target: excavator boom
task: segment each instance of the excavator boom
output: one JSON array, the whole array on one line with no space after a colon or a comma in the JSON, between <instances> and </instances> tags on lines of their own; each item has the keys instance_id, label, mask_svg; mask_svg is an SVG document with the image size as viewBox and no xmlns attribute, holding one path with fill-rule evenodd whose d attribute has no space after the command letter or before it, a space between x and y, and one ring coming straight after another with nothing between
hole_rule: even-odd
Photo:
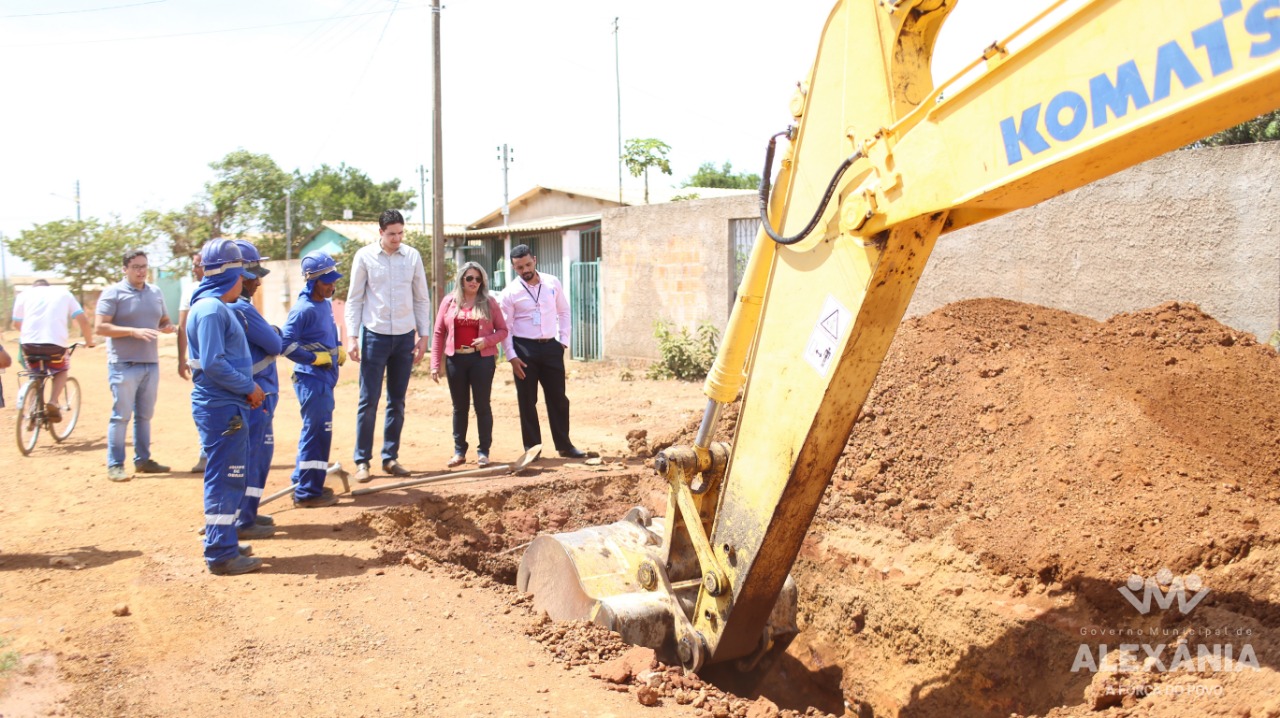
<instances>
[{"instance_id":1,"label":"excavator boom","mask_svg":"<svg viewBox=\"0 0 1280 718\"><path fill-rule=\"evenodd\" d=\"M556 618L591 618L692 668L737 659L747 666L784 648L795 631L795 590L787 575L938 236L1055 196L1270 110L1280 103L1280 0L1092 0L1034 38L1028 27L991 46L969 69L979 73L970 84L933 86L929 64L938 31L958 0L845 0L836 4L825 27L812 73L798 94L778 179L715 365L706 381L707 412L694 446L669 448L656 463L669 485L668 513L660 521L635 510L619 524L535 540L522 562L519 584ZM721 407L743 396L733 445L709 441Z\"/></svg>"}]
</instances>

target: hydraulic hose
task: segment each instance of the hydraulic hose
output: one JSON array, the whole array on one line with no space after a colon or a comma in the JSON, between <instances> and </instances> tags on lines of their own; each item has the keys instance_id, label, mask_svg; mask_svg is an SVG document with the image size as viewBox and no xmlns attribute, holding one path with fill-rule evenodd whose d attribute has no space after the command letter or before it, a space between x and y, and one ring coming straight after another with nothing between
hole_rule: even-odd
<instances>
[{"instance_id":1,"label":"hydraulic hose","mask_svg":"<svg viewBox=\"0 0 1280 718\"><path fill-rule=\"evenodd\" d=\"M839 180L852 164L863 156L861 149L856 151L842 162L833 175L822 198L807 225L798 233L790 237L781 237L771 224L768 215L768 207L771 191L770 177L777 138L784 136L790 137L792 129L777 133L770 138L767 149L764 169L759 189L759 203L762 226L770 238L780 245L792 245L802 240L813 231L835 191Z\"/></svg>"}]
</instances>

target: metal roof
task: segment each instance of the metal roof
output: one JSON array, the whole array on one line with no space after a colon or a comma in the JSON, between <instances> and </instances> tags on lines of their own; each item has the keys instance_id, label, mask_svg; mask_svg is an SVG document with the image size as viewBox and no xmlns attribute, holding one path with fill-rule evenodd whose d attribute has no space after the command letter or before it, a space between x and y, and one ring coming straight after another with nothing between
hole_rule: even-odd
<instances>
[{"instance_id":1,"label":"metal roof","mask_svg":"<svg viewBox=\"0 0 1280 718\"><path fill-rule=\"evenodd\" d=\"M615 206L632 206L644 204L644 190L630 187L623 189L622 202L618 202L619 194L617 188L577 186L554 186L536 185L529 190L510 200L509 205L515 206L526 202L543 192L558 192L566 195L586 197L609 203ZM669 187L651 187L649 194L650 204L667 203L674 197L706 199L751 194L755 194L758 190L694 187L677 188ZM468 225L474 227L502 219L501 206ZM447 236L453 236L453 231L447 231Z\"/></svg>"},{"instance_id":2,"label":"metal roof","mask_svg":"<svg viewBox=\"0 0 1280 718\"><path fill-rule=\"evenodd\" d=\"M600 213L548 217L502 226L489 227L478 229L451 231L447 233L447 237L458 238L472 238L502 236L508 234L523 234L559 230L575 226L595 223L599 223L602 217Z\"/></svg>"}]
</instances>

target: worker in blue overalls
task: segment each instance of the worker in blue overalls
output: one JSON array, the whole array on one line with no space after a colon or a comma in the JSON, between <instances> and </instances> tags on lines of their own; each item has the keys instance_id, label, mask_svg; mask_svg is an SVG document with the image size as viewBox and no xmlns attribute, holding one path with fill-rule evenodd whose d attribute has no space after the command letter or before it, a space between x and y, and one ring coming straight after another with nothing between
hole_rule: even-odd
<instances>
[{"instance_id":1,"label":"worker in blue overalls","mask_svg":"<svg viewBox=\"0 0 1280 718\"><path fill-rule=\"evenodd\" d=\"M245 491L249 446L247 424L250 410L260 407L266 395L253 381L250 351L240 319L229 306L240 296L242 256L233 240L219 238L208 241L200 252L206 274L194 293L186 327L193 385L191 411L208 458L204 473L205 559L210 572L219 575L243 574L261 568L261 560L242 554L235 523Z\"/></svg>"},{"instance_id":2,"label":"worker in blue overalls","mask_svg":"<svg viewBox=\"0 0 1280 718\"><path fill-rule=\"evenodd\" d=\"M296 363L293 376L295 392L301 405L302 427L293 479L295 484L294 505L303 509L330 506L338 502L332 489L324 487L332 436L333 390L338 378L338 369L346 360L346 352L339 341L330 300L334 293L336 281L341 277L334 259L322 250L304 255L301 261L305 287L288 317L283 330L284 349L282 353Z\"/></svg>"},{"instance_id":3,"label":"worker in blue overalls","mask_svg":"<svg viewBox=\"0 0 1280 718\"><path fill-rule=\"evenodd\" d=\"M248 438L250 449L245 496L241 504L236 524L239 539L267 538L274 534L274 520L269 516L257 512L263 494L274 453L273 419L277 404L279 387L276 360L283 347L280 331L269 324L252 303L252 299L260 286L261 279L271 271L260 264L265 260L251 242L236 238L235 243L241 252L243 263L242 289L239 300L231 306L240 318L249 344L254 382L263 390L265 397L261 407L249 413Z\"/></svg>"}]
</instances>

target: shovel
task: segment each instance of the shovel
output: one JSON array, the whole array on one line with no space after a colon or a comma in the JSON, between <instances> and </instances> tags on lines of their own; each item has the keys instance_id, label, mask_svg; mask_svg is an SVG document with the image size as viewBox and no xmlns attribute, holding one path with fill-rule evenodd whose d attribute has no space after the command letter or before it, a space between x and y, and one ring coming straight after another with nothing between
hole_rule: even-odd
<instances>
[{"instance_id":1,"label":"shovel","mask_svg":"<svg viewBox=\"0 0 1280 718\"><path fill-rule=\"evenodd\" d=\"M523 470L539 456L541 451L541 445L536 445L520 456L514 464L495 465L477 469L458 472L446 472L442 474L408 480L380 486L358 489L351 492L352 496L366 495L394 489L410 487L432 482L452 479L467 476L504 471L510 474L515 474Z\"/></svg>"},{"instance_id":2,"label":"shovel","mask_svg":"<svg viewBox=\"0 0 1280 718\"><path fill-rule=\"evenodd\" d=\"M340 480L343 485L343 493L350 493L349 480L349 473L343 469L342 464L339 462L330 466L326 473L328 478L336 478ZM284 496L292 492L297 488L297 484L295 483L264 498L259 502L259 506L263 506Z\"/></svg>"}]
</instances>

